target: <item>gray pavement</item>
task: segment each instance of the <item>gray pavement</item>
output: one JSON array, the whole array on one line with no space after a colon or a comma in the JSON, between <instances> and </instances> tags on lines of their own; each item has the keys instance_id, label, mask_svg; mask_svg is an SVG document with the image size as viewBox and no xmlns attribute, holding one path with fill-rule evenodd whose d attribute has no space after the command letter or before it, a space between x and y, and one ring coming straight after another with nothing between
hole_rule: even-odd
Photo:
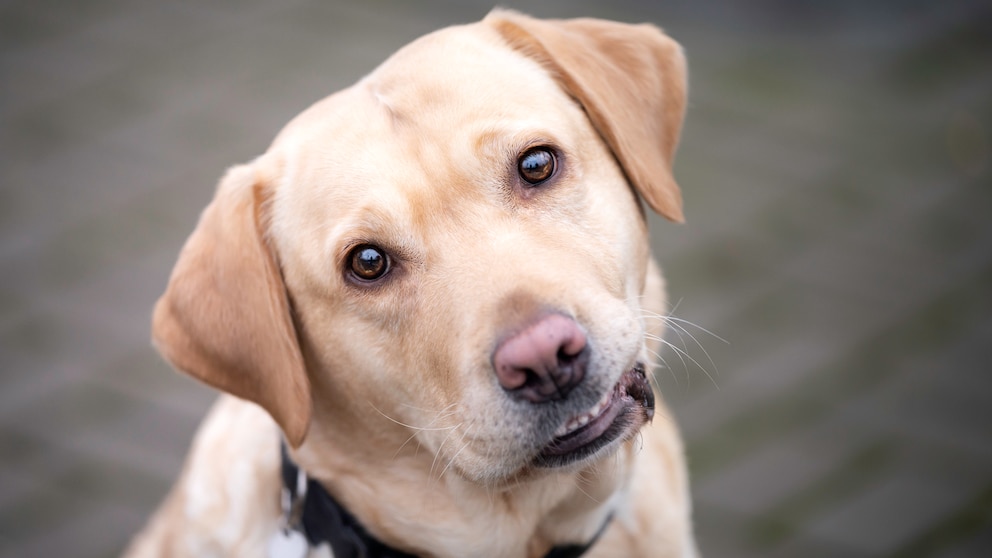
<instances>
[{"instance_id":1,"label":"gray pavement","mask_svg":"<svg viewBox=\"0 0 992 558\"><path fill-rule=\"evenodd\" d=\"M676 316L696 324L669 339L693 358L668 351L658 379L687 437L701 547L708 556L885 556L992 557L992 50L992 9L978 2L754 2L563 1L502 3L541 16L592 16L658 23L686 46L691 66L691 105L675 172L686 196L687 225L653 222L654 245L669 278ZM114 556L146 519L174 479L194 430L215 393L171 371L148 345L148 317L179 250L224 168L260 154L282 124L313 101L350 84L403 44L430 30L483 17L490 5L478 1L270 2L56 2L0 2L0 557Z\"/></svg>"}]
</instances>

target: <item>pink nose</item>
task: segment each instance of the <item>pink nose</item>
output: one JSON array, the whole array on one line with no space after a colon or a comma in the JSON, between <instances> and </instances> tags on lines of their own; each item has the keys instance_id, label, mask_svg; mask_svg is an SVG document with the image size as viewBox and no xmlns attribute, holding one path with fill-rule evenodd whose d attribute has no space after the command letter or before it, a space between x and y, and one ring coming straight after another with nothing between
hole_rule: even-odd
<instances>
[{"instance_id":1,"label":"pink nose","mask_svg":"<svg viewBox=\"0 0 992 558\"><path fill-rule=\"evenodd\" d=\"M495 350L493 357L493 363L499 384L513 396L535 404L564 398L584 377L588 355L586 337L574 320L559 314L550 314L529 325L525 329L506 340Z\"/></svg>"}]
</instances>

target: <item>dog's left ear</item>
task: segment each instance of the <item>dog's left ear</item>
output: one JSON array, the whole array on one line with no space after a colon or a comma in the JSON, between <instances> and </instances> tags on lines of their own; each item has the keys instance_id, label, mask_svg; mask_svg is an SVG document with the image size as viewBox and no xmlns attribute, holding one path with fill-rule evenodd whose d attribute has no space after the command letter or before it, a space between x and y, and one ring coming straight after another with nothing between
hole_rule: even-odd
<instances>
[{"instance_id":1,"label":"dog's left ear","mask_svg":"<svg viewBox=\"0 0 992 558\"><path fill-rule=\"evenodd\" d=\"M682 124L686 102L686 63L680 45L652 25L633 25L593 19L539 20L510 11L497 10L490 13L484 21L495 28L512 48L539 62L584 108L590 120L613 152L633 186L656 212L675 222L684 222L681 193L672 175L672 164Z\"/></svg>"},{"instance_id":2,"label":"dog's left ear","mask_svg":"<svg viewBox=\"0 0 992 558\"><path fill-rule=\"evenodd\" d=\"M275 254L266 237L268 204L274 173L258 161L229 170L221 181L213 200L202 214L198 225L182 249L166 290L155 306L152 328L153 342L165 358L177 368L214 387L258 404L270 413L283 430L289 443L297 448L302 442L308 429L312 406L309 381L293 323L288 297Z\"/></svg>"}]
</instances>

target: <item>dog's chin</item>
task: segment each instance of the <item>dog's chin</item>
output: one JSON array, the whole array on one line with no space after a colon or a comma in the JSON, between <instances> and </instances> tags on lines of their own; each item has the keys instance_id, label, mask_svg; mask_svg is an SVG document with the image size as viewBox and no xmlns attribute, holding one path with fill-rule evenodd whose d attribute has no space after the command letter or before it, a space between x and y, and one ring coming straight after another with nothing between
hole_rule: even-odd
<instances>
[{"instance_id":1,"label":"dog's chin","mask_svg":"<svg viewBox=\"0 0 992 558\"><path fill-rule=\"evenodd\" d=\"M533 461L533 465L540 468L557 468L571 466L611 453L621 444L635 435L641 427L654 417L654 394L642 365L638 364L623 374L617 383L591 408L585 412L571 417L560 426L550 441L539 453Z\"/></svg>"},{"instance_id":2,"label":"dog's chin","mask_svg":"<svg viewBox=\"0 0 992 558\"><path fill-rule=\"evenodd\" d=\"M642 364L636 364L624 373L612 387L602 386L605 392L597 403L580 412L565 415L550 406L543 409L547 415L522 418L519 425L540 423L544 425L542 437L534 439L527 435L517 437L514 441L532 440L523 447L513 448L513 443L503 452L494 451L491 445L465 444L447 458L448 465L443 469L455 472L465 480L495 489L519 485L523 480L540 478L550 473L581 469L596 460L613 454L627 441L632 439L654 416L655 397ZM558 423L558 429L550 433L546 425L552 420Z\"/></svg>"}]
</instances>

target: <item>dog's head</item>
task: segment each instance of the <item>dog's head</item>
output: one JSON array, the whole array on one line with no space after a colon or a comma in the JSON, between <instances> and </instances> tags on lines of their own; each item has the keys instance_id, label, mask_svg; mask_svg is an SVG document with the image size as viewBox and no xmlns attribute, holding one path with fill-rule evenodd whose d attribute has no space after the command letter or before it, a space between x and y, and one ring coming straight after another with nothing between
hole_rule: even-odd
<instances>
[{"instance_id":1,"label":"dog's head","mask_svg":"<svg viewBox=\"0 0 992 558\"><path fill-rule=\"evenodd\" d=\"M405 47L361 82L314 105L288 124L264 156L227 174L184 249L154 316L153 335L159 349L175 366L220 389L260 404L276 419L293 447L313 438L358 452L401 452L404 442L451 470L476 482L500 482L530 471L582 463L614 450L652 416L653 396L644 371L650 362L641 307L650 262L646 222L636 194L669 220L681 221L681 196L670 172L685 105L685 64L678 45L655 28L592 20L540 21L510 12L495 12L478 24L441 30Z\"/></svg>"}]
</instances>

